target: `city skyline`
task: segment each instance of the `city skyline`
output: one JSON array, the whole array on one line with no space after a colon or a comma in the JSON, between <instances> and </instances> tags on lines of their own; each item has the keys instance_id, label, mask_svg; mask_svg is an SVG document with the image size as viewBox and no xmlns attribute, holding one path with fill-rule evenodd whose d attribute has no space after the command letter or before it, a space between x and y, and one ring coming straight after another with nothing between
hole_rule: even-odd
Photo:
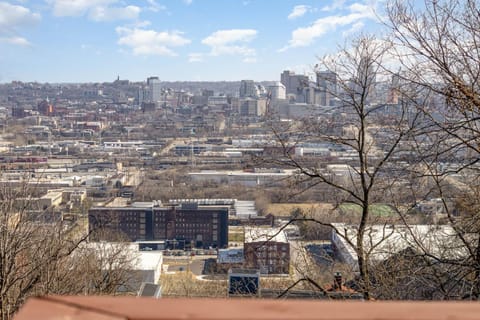
<instances>
[{"instance_id":1,"label":"city skyline","mask_svg":"<svg viewBox=\"0 0 480 320\"><path fill-rule=\"evenodd\" d=\"M16 80L58 83L63 82L98 82L111 81L117 78L143 82L149 75L157 75L163 81L227 81L249 79L257 81L274 80L278 81L283 70L291 70L300 73L312 73L319 56L333 52L350 37L360 32L374 33L379 31L378 16L384 1L371 0L289 1L276 2L261 0L242 1L186 0L171 1L149 0L47 0L43 1L9 0L0 2L0 82L4 83Z\"/></svg>"}]
</instances>

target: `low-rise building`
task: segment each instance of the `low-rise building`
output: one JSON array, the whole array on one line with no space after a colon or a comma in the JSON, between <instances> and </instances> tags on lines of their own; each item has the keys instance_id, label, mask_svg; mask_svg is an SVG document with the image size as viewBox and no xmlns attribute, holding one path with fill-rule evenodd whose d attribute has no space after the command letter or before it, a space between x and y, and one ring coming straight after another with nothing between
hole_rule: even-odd
<instances>
[{"instance_id":1,"label":"low-rise building","mask_svg":"<svg viewBox=\"0 0 480 320\"><path fill-rule=\"evenodd\" d=\"M283 183L287 178L296 174L296 170L284 170L278 169L258 170L258 169L251 172L236 170L225 171L205 170L198 172L192 172L188 175L195 181L213 181L221 183L236 184L241 184L247 186L252 186L269 184L270 185Z\"/></svg>"},{"instance_id":2,"label":"low-rise building","mask_svg":"<svg viewBox=\"0 0 480 320\"><path fill-rule=\"evenodd\" d=\"M409 249L421 252L427 252L433 256L452 261L462 259L468 254L467 249L458 236L457 232L449 225L371 225L365 230L364 247L365 251L369 253L368 258L368 262L374 264L385 260L398 253ZM349 243L357 243L358 226L342 223L334 223L333 225L331 241L333 249L336 256L342 261L350 265L354 270L358 270L358 259L356 251Z\"/></svg>"},{"instance_id":3,"label":"low-rise building","mask_svg":"<svg viewBox=\"0 0 480 320\"><path fill-rule=\"evenodd\" d=\"M254 227L250 228L246 227L245 232L244 255L245 253L245 267L259 269L262 274L289 274L290 258L290 245L283 230L276 228L266 228Z\"/></svg>"},{"instance_id":4,"label":"low-rise building","mask_svg":"<svg viewBox=\"0 0 480 320\"><path fill-rule=\"evenodd\" d=\"M85 244L85 247L79 249L78 254L82 254L85 250L93 250L105 270L111 270L117 268L125 268L124 272L128 272L132 274L128 277L129 283L125 284L127 288L119 288L120 291L126 290L128 291L133 290L135 291L139 289L142 283L158 283L161 275L163 262L163 255L162 251L141 251L137 243L123 243L101 242L91 242ZM122 265L111 265L112 261L122 260Z\"/></svg>"}]
</instances>

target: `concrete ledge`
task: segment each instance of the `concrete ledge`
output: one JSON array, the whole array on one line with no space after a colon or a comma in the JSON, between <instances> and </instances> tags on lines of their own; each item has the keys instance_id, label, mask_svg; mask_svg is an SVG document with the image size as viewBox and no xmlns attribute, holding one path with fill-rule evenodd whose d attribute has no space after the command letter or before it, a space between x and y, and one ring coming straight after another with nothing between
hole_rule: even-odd
<instances>
[{"instance_id":1,"label":"concrete ledge","mask_svg":"<svg viewBox=\"0 0 480 320\"><path fill-rule=\"evenodd\" d=\"M480 304L475 302L370 302L306 301L235 299L160 299L129 297L91 296L48 296L30 298L16 316L16 320L36 319L41 320L58 320L63 319L76 320L83 319L102 320L127 319L132 320L139 319L145 320L216 319L232 320L247 319L270 320L306 319L335 320L400 320L404 319L441 320L480 319Z\"/></svg>"}]
</instances>

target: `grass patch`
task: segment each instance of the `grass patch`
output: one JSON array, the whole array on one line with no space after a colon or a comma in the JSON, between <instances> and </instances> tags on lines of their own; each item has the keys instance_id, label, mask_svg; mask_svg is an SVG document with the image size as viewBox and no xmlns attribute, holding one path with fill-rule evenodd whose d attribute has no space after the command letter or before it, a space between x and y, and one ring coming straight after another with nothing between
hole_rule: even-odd
<instances>
[{"instance_id":1,"label":"grass patch","mask_svg":"<svg viewBox=\"0 0 480 320\"><path fill-rule=\"evenodd\" d=\"M395 210L390 206L385 204L373 204L371 205L370 206L370 211L374 216L383 217L387 217L391 216L395 214ZM359 214L359 216L362 212L362 208L360 205L351 203L344 203L338 206L338 208L342 211L341 212L345 214L350 213Z\"/></svg>"},{"instance_id":2,"label":"grass patch","mask_svg":"<svg viewBox=\"0 0 480 320\"><path fill-rule=\"evenodd\" d=\"M244 233L242 232L229 232L228 237L228 241L231 242L243 242L244 240Z\"/></svg>"},{"instance_id":3,"label":"grass patch","mask_svg":"<svg viewBox=\"0 0 480 320\"><path fill-rule=\"evenodd\" d=\"M332 204L324 203L273 203L268 205L266 212L271 214L275 216L286 217L290 216L294 210L299 209L306 213L309 212L314 212L320 210L329 210L333 208Z\"/></svg>"}]
</instances>

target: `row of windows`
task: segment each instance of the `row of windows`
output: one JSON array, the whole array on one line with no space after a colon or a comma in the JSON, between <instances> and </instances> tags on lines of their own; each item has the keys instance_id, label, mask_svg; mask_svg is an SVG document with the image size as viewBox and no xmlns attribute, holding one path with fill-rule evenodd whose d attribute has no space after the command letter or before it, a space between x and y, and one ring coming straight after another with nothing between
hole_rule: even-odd
<instances>
[{"instance_id":1,"label":"row of windows","mask_svg":"<svg viewBox=\"0 0 480 320\"><path fill-rule=\"evenodd\" d=\"M288 255L284 252L278 253L269 253L268 256L266 252L260 252L255 255L259 258L266 258L268 257L277 259L282 258L288 257L286 256Z\"/></svg>"},{"instance_id":2,"label":"row of windows","mask_svg":"<svg viewBox=\"0 0 480 320\"><path fill-rule=\"evenodd\" d=\"M258 261L256 262L259 264L263 264L263 265L267 264L272 265L284 265L288 263L288 261L284 260L278 260L268 259L270 260L265 259L264 260Z\"/></svg>"},{"instance_id":3,"label":"row of windows","mask_svg":"<svg viewBox=\"0 0 480 320\"><path fill-rule=\"evenodd\" d=\"M257 252L271 251L274 252L281 250L282 251L287 251L288 249L288 245L283 245L279 246L275 245L266 245L258 247L255 248Z\"/></svg>"}]
</instances>

